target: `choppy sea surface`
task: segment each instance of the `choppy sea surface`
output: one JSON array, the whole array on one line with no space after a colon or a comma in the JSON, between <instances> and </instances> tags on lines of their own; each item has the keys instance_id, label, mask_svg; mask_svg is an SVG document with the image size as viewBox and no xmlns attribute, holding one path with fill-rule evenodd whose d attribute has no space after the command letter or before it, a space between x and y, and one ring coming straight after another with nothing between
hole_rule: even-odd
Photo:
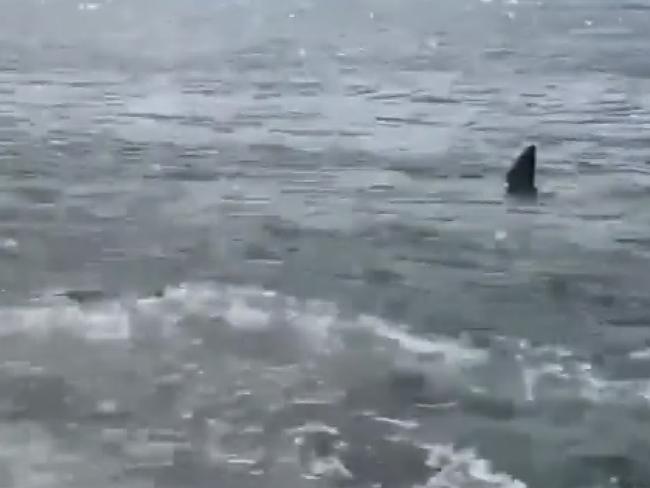
<instances>
[{"instance_id":1,"label":"choppy sea surface","mask_svg":"<svg viewBox=\"0 0 650 488\"><path fill-rule=\"evenodd\" d=\"M0 488L200 487L545 488L647 487L650 483L650 105L650 3L646 0L111 0L82 3L65 0L0 0ZM538 201L521 203L503 198L503 176L513 158L528 143L538 144Z\"/></svg>"}]
</instances>

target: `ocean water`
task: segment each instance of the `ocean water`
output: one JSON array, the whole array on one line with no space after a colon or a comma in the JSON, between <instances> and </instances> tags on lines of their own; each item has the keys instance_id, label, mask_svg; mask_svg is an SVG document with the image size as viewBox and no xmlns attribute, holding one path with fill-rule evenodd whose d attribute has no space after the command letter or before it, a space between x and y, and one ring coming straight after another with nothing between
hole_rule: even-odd
<instances>
[{"instance_id":1,"label":"ocean water","mask_svg":"<svg viewBox=\"0 0 650 488\"><path fill-rule=\"evenodd\" d=\"M650 3L645 0L109 0L81 3L68 0L0 0L0 488L191 487L554 488L647 487L650 482L650 216L647 203L650 195ZM538 201L521 203L503 198L503 175L516 154L529 143L538 144Z\"/></svg>"}]
</instances>

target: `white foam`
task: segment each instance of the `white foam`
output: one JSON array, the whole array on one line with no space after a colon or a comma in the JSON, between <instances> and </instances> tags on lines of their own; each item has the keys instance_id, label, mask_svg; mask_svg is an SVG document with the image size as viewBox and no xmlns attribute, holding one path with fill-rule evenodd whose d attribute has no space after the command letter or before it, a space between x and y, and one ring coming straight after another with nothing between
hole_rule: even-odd
<instances>
[{"instance_id":1,"label":"white foam","mask_svg":"<svg viewBox=\"0 0 650 488\"><path fill-rule=\"evenodd\" d=\"M100 4L96 3L91 3L87 2L85 3L79 3L78 5L78 9L84 11L91 11L98 10L101 6Z\"/></svg>"},{"instance_id":2,"label":"white foam","mask_svg":"<svg viewBox=\"0 0 650 488\"><path fill-rule=\"evenodd\" d=\"M650 381L610 380L601 376L593 364L579 357L565 347L552 347L548 346L536 348L524 341L520 341L510 352L501 348L491 353L491 362L500 361L513 364L508 375L519 374L521 382L519 388L512 391L512 399L534 402L581 399L596 404L614 404L623 405L635 404L640 401L646 403L650 400ZM517 358L518 366L514 367L513 358ZM503 380L504 376L496 377L496 381ZM510 339L510 346L515 342ZM510 380L509 385L515 384Z\"/></svg>"},{"instance_id":3,"label":"white foam","mask_svg":"<svg viewBox=\"0 0 650 488\"><path fill-rule=\"evenodd\" d=\"M0 309L0 319L2 333L10 334L20 332L37 335L41 335L53 330L66 330L84 336L90 340L126 340L130 334L128 313L118 303L109 303L95 308L83 309L78 306L65 304L33 307L13 307Z\"/></svg>"},{"instance_id":4,"label":"white foam","mask_svg":"<svg viewBox=\"0 0 650 488\"><path fill-rule=\"evenodd\" d=\"M374 420L381 423L385 423L391 425L407 430L412 430L418 428L420 425L418 421L412 420L404 420L385 417L374 417Z\"/></svg>"},{"instance_id":5,"label":"white foam","mask_svg":"<svg viewBox=\"0 0 650 488\"><path fill-rule=\"evenodd\" d=\"M348 480L353 479L353 475L345 466L339 458L335 456L329 456L325 457L315 458L309 462L308 470L315 476L329 479Z\"/></svg>"},{"instance_id":6,"label":"white foam","mask_svg":"<svg viewBox=\"0 0 650 488\"><path fill-rule=\"evenodd\" d=\"M286 433L291 436L298 436L322 432L335 436L340 434L337 428L327 425L321 422L309 422L291 429L287 429ZM296 444L302 444L300 437L296 437Z\"/></svg>"},{"instance_id":7,"label":"white foam","mask_svg":"<svg viewBox=\"0 0 650 488\"><path fill-rule=\"evenodd\" d=\"M465 346L460 341L449 338L439 336L434 339L420 337L409 333L376 317L361 316L356 326L369 328L380 337L396 341L403 350L416 354L427 355L434 355L441 358L450 363L476 363L485 361L487 358L486 352L480 349Z\"/></svg>"},{"instance_id":8,"label":"white foam","mask_svg":"<svg viewBox=\"0 0 650 488\"><path fill-rule=\"evenodd\" d=\"M494 472L491 467L490 463L486 460L478 457L472 449L466 449L455 451L451 445L429 445L429 454L428 465L439 470L428 480L425 486L427 488L442 488L472 486L483 486L495 488L526 488L525 484L507 474Z\"/></svg>"},{"instance_id":9,"label":"white foam","mask_svg":"<svg viewBox=\"0 0 650 488\"><path fill-rule=\"evenodd\" d=\"M264 329L269 325L270 319L270 315L268 311L259 310L249 306L242 300L236 299L228 309L225 314L225 318L231 323L247 329Z\"/></svg>"},{"instance_id":10,"label":"white foam","mask_svg":"<svg viewBox=\"0 0 650 488\"><path fill-rule=\"evenodd\" d=\"M629 353L629 358L633 360L636 360L641 361L650 359L650 348L644 348L642 349L636 350Z\"/></svg>"},{"instance_id":11,"label":"white foam","mask_svg":"<svg viewBox=\"0 0 650 488\"><path fill-rule=\"evenodd\" d=\"M0 238L0 249L7 251L14 251L18 250L19 246L19 244L17 240L12 238Z\"/></svg>"},{"instance_id":12,"label":"white foam","mask_svg":"<svg viewBox=\"0 0 650 488\"><path fill-rule=\"evenodd\" d=\"M486 351L469 347L454 339L442 337L422 338L404 331L399 326L375 317L363 316L351 321L342 320L334 304L317 300L301 301L272 292L254 287L221 286L202 283L185 283L178 287L168 288L161 299L146 299L139 302L141 311L148 308L173 310L174 315L178 316L190 313L224 317L232 327L246 329L260 329L273 326L279 323L291 326L307 340L306 344L310 345L318 352L327 352L338 332L350 327L355 329L364 328L373 333L376 337L395 341L401 349L416 354L437 355L450 363L476 363L486 360Z\"/></svg>"},{"instance_id":13,"label":"white foam","mask_svg":"<svg viewBox=\"0 0 650 488\"><path fill-rule=\"evenodd\" d=\"M0 334L20 332L42 336L53 330L65 330L91 341L128 341L138 337L157 337L165 339L185 332L177 325L185 318L195 316L210 319L220 316L224 321L213 321L214 327L231 327L235 330L257 330L275 327L289 328L299 336L301 347L307 348L307 357L324 356L337 360L339 354L348 347L343 339L347 331L361 332L368 335L368 341L388 342L390 347L383 352L387 362L399 366L400 360L435 376L438 384L443 380L466 390L477 388L486 394L526 402L534 402L562 398L580 398L596 403L639 401L648 402L650 383L614 382L601 378L590 363L579 359L567 348L535 348L525 341L511 338L494 338L492 348L482 349L472 346L470 341L441 336L422 337L409 332L406 327L372 316L343 318L334 303L315 300L304 301L257 287L231 286L200 282L194 282L166 288L160 297L107 299L94 304L82 305L62 297L46 293L32 304L0 308ZM644 351L635 354L633 359L644 360L648 353ZM504 383L504 373L509 380Z\"/></svg>"}]
</instances>

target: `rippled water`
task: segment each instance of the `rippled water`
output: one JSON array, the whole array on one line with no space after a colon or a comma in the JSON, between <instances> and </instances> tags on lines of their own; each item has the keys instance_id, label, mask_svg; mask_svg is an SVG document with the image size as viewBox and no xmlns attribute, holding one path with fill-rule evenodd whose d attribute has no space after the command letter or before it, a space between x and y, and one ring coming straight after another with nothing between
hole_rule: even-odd
<instances>
[{"instance_id":1,"label":"rippled water","mask_svg":"<svg viewBox=\"0 0 650 488\"><path fill-rule=\"evenodd\" d=\"M650 478L650 331L649 268L650 78L647 55L650 2L601 0L329 0L228 1L120 0L80 3L63 0L0 0L0 487L291 487L314 486L395 487L643 487ZM504 200L503 175L516 153L529 143L538 144L540 198L535 204Z\"/></svg>"}]
</instances>

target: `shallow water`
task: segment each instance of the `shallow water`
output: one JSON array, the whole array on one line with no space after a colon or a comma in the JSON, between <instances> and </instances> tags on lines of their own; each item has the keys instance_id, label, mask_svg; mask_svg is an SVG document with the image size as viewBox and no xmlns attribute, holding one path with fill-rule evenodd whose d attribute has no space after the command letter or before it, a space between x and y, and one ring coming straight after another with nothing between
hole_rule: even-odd
<instances>
[{"instance_id":1,"label":"shallow water","mask_svg":"<svg viewBox=\"0 0 650 488\"><path fill-rule=\"evenodd\" d=\"M110 0L92 3L46 0L0 0L0 333L0 487L382 486L387 487L639 487L649 479L650 309L648 286L650 154L644 132L650 128L650 69L646 63L650 2L479 0L230 1ZM513 202L503 198L503 175L515 154L528 143L539 144L538 202Z\"/></svg>"}]
</instances>

